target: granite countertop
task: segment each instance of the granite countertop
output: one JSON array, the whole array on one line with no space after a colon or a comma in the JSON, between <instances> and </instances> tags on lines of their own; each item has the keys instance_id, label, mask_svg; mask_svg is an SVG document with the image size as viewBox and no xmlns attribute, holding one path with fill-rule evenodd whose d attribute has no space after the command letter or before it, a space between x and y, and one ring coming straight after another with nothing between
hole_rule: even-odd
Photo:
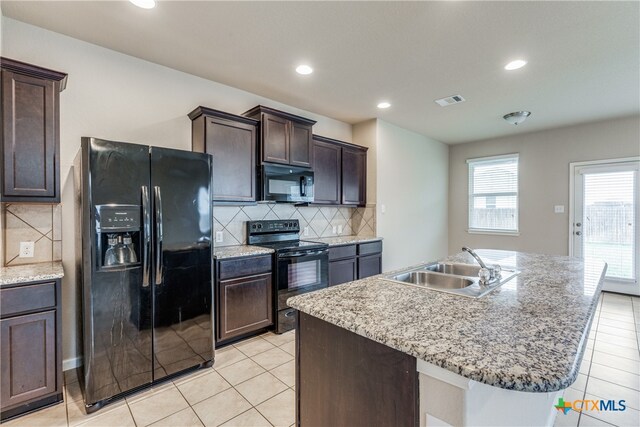
<instances>
[{"instance_id":1,"label":"granite countertop","mask_svg":"<svg viewBox=\"0 0 640 427\"><path fill-rule=\"evenodd\" d=\"M335 236L337 237L317 238L311 239L301 238L304 240L310 240L310 241L326 243L330 246L339 246L353 244L380 241L384 239L381 237L374 237L352 236Z\"/></svg>"},{"instance_id":2,"label":"granite countertop","mask_svg":"<svg viewBox=\"0 0 640 427\"><path fill-rule=\"evenodd\" d=\"M218 260L223 259L254 256L274 253L274 250L269 248L250 245L235 245L237 246L215 247L214 246L213 257Z\"/></svg>"},{"instance_id":3,"label":"granite countertop","mask_svg":"<svg viewBox=\"0 0 640 427\"><path fill-rule=\"evenodd\" d=\"M59 261L55 262L50 262L29 264L7 267L0 267L0 286L6 286L21 283L55 279L60 278L64 276L62 262Z\"/></svg>"},{"instance_id":4,"label":"granite countertop","mask_svg":"<svg viewBox=\"0 0 640 427\"><path fill-rule=\"evenodd\" d=\"M565 389L575 381L586 345L588 332L597 304L605 269L605 263L586 264L576 258L491 250L477 250L485 261L520 270L520 274L482 298L474 299L387 281L377 276L290 298L287 304L303 312L473 380L505 389L530 392L549 392ZM476 262L466 253L460 253L445 260L472 264Z\"/></svg>"}]
</instances>

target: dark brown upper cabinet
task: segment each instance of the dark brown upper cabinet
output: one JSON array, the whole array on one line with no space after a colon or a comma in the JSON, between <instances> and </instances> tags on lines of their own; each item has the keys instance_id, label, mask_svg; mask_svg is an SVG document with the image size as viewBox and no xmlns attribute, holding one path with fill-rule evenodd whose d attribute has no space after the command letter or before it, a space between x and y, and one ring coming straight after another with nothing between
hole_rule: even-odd
<instances>
[{"instance_id":1,"label":"dark brown upper cabinet","mask_svg":"<svg viewBox=\"0 0 640 427\"><path fill-rule=\"evenodd\" d=\"M5 58L0 58L2 85L2 139L0 152L2 168L0 175L0 202L46 202L55 203L60 201L59 94L66 86L67 74Z\"/></svg>"},{"instance_id":2,"label":"dark brown upper cabinet","mask_svg":"<svg viewBox=\"0 0 640 427\"><path fill-rule=\"evenodd\" d=\"M198 107L188 115L192 121L192 151L203 152L213 155L213 202L245 202L252 203L256 201L256 150L258 122L252 119L223 112L203 107Z\"/></svg>"},{"instance_id":3,"label":"dark brown upper cabinet","mask_svg":"<svg viewBox=\"0 0 640 427\"><path fill-rule=\"evenodd\" d=\"M349 205L365 206L366 202L366 164L367 148L320 136L313 135L313 147L314 159L313 163L314 177L314 191L315 195L314 204Z\"/></svg>"},{"instance_id":4,"label":"dark brown upper cabinet","mask_svg":"<svg viewBox=\"0 0 640 427\"><path fill-rule=\"evenodd\" d=\"M349 146L349 147L344 146L342 152L342 205L355 205L364 206L366 203L366 173L367 149L362 147Z\"/></svg>"},{"instance_id":5,"label":"dark brown upper cabinet","mask_svg":"<svg viewBox=\"0 0 640 427\"><path fill-rule=\"evenodd\" d=\"M312 127L316 122L309 119L284 112L259 105L243 114L261 122L261 129L259 151L262 162L283 164L304 167L311 167L313 159L312 138Z\"/></svg>"},{"instance_id":6,"label":"dark brown upper cabinet","mask_svg":"<svg viewBox=\"0 0 640 427\"><path fill-rule=\"evenodd\" d=\"M328 204L337 205L341 203L341 194L342 188L341 184L342 164L342 145L333 141L318 136L314 136L313 147L313 155L314 161L313 165L314 175L314 203L321 204Z\"/></svg>"}]
</instances>

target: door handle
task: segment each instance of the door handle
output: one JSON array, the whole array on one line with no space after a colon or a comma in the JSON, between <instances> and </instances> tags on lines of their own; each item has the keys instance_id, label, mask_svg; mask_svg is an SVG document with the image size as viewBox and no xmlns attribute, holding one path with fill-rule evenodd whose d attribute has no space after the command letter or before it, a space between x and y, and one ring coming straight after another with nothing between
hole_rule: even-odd
<instances>
[{"instance_id":1,"label":"door handle","mask_svg":"<svg viewBox=\"0 0 640 427\"><path fill-rule=\"evenodd\" d=\"M304 176L300 177L300 192L302 197L305 197L306 195L306 180Z\"/></svg>"},{"instance_id":2,"label":"door handle","mask_svg":"<svg viewBox=\"0 0 640 427\"><path fill-rule=\"evenodd\" d=\"M575 235L579 236L582 235L582 232L580 231L577 231L576 230Z\"/></svg>"},{"instance_id":3,"label":"door handle","mask_svg":"<svg viewBox=\"0 0 640 427\"><path fill-rule=\"evenodd\" d=\"M147 186L141 186L143 225L143 240L142 244L143 248L143 272L142 287L148 287L150 283L149 276L150 278L150 253L151 231L151 226L149 205L150 201L149 196L149 190Z\"/></svg>"},{"instance_id":4,"label":"door handle","mask_svg":"<svg viewBox=\"0 0 640 427\"><path fill-rule=\"evenodd\" d=\"M162 283L163 265L162 267L163 259L162 253L163 233L163 222L162 205L161 190L159 186L154 186L155 202L156 239L156 259L155 282L156 285L161 285Z\"/></svg>"}]
</instances>

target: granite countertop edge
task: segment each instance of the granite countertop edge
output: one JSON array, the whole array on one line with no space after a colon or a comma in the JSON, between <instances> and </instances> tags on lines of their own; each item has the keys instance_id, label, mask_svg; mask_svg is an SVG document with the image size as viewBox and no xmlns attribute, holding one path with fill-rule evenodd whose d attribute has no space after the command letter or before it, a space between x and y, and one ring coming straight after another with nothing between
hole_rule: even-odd
<instances>
[{"instance_id":1,"label":"granite countertop edge","mask_svg":"<svg viewBox=\"0 0 640 427\"><path fill-rule=\"evenodd\" d=\"M47 262L4 267L0 267L0 287L47 280L54 280L64 277L64 271L61 260L52 262Z\"/></svg>"},{"instance_id":2,"label":"granite countertop edge","mask_svg":"<svg viewBox=\"0 0 640 427\"><path fill-rule=\"evenodd\" d=\"M331 247L343 246L362 243L373 242L377 241L381 241L384 239L382 237L372 236L365 237L357 236L335 236L333 237L329 237L310 239L303 238L303 240L308 240L316 242L327 243Z\"/></svg>"},{"instance_id":3,"label":"granite countertop edge","mask_svg":"<svg viewBox=\"0 0 640 427\"><path fill-rule=\"evenodd\" d=\"M213 258L217 260L225 260L239 258L249 257L272 254L274 250L269 248L251 245L237 245L233 246L227 246L216 248L214 246L213 254Z\"/></svg>"},{"instance_id":4,"label":"granite countertop edge","mask_svg":"<svg viewBox=\"0 0 640 427\"><path fill-rule=\"evenodd\" d=\"M454 346L450 345L434 353L429 352L430 342L421 343L410 339L403 339L401 332L392 333L380 327L381 321L374 323L366 323L356 315L335 314L322 304L332 300L325 298L314 304L313 293L294 297L287 301L288 305L312 316L365 337L472 380L489 385L509 390L527 392L554 392L568 388L578 377L580 362L585 353L589 330L594 317L606 269L600 275L590 303L582 308L588 313L588 319L583 318L585 326L581 333L569 334L572 340L557 344L566 346L547 356L548 360L532 361L529 364L540 372L534 373L524 365L513 366L508 359L483 368L473 368L474 356L500 359L504 354L495 355L490 348L475 355L455 354ZM348 289L352 285L381 286L385 287L396 286L398 291L406 290L407 286L388 282L382 278L391 272L331 288L314 293L327 295L330 291L340 292L340 288ZM444 301L448 298L451 304L462 303L467 298L437 292L432 296ZM475 301L482 305L484 301L489 302L493 295L499 295L500 288ZM460 261L465 255L459 254L446 260ZM516 338L513 345L515 355L515 348L524 344ZM376 317L375 310L370 309L365 313L370 317ZM436 292L421 289L417 290L421 292ZM442 342L434 342L438 346L442 346ZM565 359L553 359L554 355ZM467 259L466 263L473 263ZM462 343L464 338L459 339Z\"/></svg>"}]
</instances>

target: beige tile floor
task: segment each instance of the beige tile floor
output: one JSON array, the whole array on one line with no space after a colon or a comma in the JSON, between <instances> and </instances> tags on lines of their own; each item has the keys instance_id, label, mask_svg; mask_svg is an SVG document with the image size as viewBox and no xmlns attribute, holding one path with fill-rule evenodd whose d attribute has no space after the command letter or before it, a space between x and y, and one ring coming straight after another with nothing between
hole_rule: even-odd
<instances>
[{"instance_id":1,"label":"beige tile floor","mask_svg":"<svg viewBox=\"0 0 640 427\"><path fill-rule=\"evenodd\" d=\"M640 426L640 298L608 293L603 293L591 329L585 355L581 365L578 379L564 394L565 401L609 399L626 401L627 409L621 412L603 411L587 411L579 412L571 411L566 415L559 413L556 418L555 426Z\"/></svg>"},{"instance_id":2,"label":"beige tile floor","mask_svg":"<svg viewBox=\"0 0 640 427\"><path fill-rule=\"evenodd\" d=\"M159 385L107 406L91 415L84 414L82 395L75 374L70 371L65 374L65 403L54 406L4 423L3 427L70 426L174 426L289 426L295 423L294 394L295 378L294 355L294 330L282 335L269 333L217 350L214 368L201 370Z\"/></svg>"},{"instance_id":3,"label":"beige tile floor","mask_svg":"<svg viewBox=\"0 0 640 427\"><path fill-rule=\"evenodd\" d=\"M295 385L294 352L294 331L281 335L269 333L216 351L215 368L199 371L136 394L106 407L91 415L84 414L81 392L74 374L66 375L65 402L6 423L6 427L23 426L217 426L291 426L294 422L294 389ZM590 332L588 346L577 381L565 393L564 400L587 399L625 399L629 408L623 412L580 413L571 411L566 415L558 414L555 426L640 426L640 357L638 343L640 336L640 298L630 297L606 293L601 300Z\"/></svg>"}]
</instances>

